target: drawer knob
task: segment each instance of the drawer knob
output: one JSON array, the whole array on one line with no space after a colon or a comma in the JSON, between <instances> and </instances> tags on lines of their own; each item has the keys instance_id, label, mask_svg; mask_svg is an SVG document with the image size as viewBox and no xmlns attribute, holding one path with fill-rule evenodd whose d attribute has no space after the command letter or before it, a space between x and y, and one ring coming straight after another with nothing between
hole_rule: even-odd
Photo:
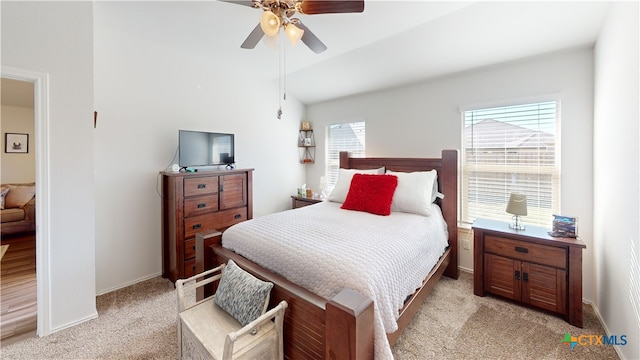
<instances>
[{"instance_id":1,"label":"drawer knob","mask_svg":"<svg viewBox=\"0 0 640 360\"><path fill-rule=\"evenodd\" d=\"M241 214L237 214L233 217L236 219L239 219L243 216Z\"/></svg>"},{"instance_id":2,"label":"drawer knob","mask_svg":"<svg viewBox=\"0 0 640 360\"><path fill-rule=\"evenodd\" d=\"M206 206L206 204L204 203L199 203L201 204L197 204L197 208L205 208Z\"/></svg>"},{"instance_id":3,"label":"drawer knob","mask_svg":"<svg viewBox=\"0 0 640 360\"><path fill-rule=\"evenodd\" d=\"M201 228L203 226L200 224L196 224L192 226L192 229L195 229L193 230Z\"/></svg>"},{"instance_id":4,"label":"drawer knob","mask_svg":"<svg viewBox=\"0 0 640 360\"><path fill-rule=\"evenodd\" d=\"M528 282L529 278L528 280L528 274L529 273L525 272L523 274L523 280L524 282Z\"/></svg>"},{"instance_id":5,"label":"drawer knob","mask_svg":"<svg viewBox=\"0 0 640 360\"><path fill-rule=\"evenodd\" d=\"M528 249L523 247L516 246L515 249L516 252L527 253L528 253Z\"/></svg>"},{"instance_id":6,"label":"drawer knob","mask_svg":"<svg viewBox=\"0 0 640 360\"><path fill-rule=\"evenodd\" d=\"M516 280L520 280L521 278L520 271L516 270L514 275L514 279Z\"/></svg>"},{"instance_id":7,"label":"drawer knob","mask_svg":"<svg viewBox=\"0 0 640 360\"><path fill-rule=\"evenodd\" d=\"M198 184L197 187L198 189L202 189L206 188L206 184Z\"/></svg>"}]
</instances>

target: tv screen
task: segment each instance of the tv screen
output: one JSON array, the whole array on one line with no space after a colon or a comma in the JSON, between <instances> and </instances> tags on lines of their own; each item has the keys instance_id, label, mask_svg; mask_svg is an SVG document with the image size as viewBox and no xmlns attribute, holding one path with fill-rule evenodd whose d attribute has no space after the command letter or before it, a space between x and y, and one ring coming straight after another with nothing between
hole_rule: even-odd
<instances>
[{"instance_id":1,"label":"tv screen","mask_svg":"<svg viewBox=\"0 0 640 360\"><path fill-rule=\"evenodd\" d=\"M179 165L182 167L187 167L217 165L226 165L234 163L234 134L218 133L197 131L179 130Z\"/></svg>"}]
</instances>

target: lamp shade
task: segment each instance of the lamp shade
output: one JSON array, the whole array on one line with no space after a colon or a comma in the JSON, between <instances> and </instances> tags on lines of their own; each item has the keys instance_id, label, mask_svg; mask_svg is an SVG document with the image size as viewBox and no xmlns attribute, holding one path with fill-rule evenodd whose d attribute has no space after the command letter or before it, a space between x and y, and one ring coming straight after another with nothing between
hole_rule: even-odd
<instances>
[{"instance_id":1,"label":"lamp shade","mask_svg":"<svg viewBox=\"0 0 640 360\"><path fill-rule=\"evenodd\" d=\"M527 215L527 208L526 195L518 193L511 193L510 196L509 201L507 205L506 212L514 215L525 216Z\"/></svg>"},{"instance_id":2,"label":"lamp shade","mask_svg":"<svg viewBox=\"0 0 640 360\"><path fill-rule=\"evenodd\" d=\"M294 47L297 43L302 37L305 31L301 29L296 26L292 23L289 24L285 26L285 32L291 43Z\"/></svg>"},{"instance_id":3,"label":"lamp shade","mask_svg":"<svg viewBox=\"0 0 640 360\"><path fill-rule=\"evenodd\" d=\"M278 34L281 23L279 17L271 11L264 11L262 15L260 20L260 24L261 28L266 35L272 37Z\"/></svg>"}]
</instances>

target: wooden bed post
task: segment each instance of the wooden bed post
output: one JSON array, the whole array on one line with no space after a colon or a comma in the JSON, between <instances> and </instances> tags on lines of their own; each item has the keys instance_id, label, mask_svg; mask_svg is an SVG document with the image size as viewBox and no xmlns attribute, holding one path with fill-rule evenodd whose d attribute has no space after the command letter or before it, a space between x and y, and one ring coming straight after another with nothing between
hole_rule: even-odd
<instances>
[{"instance_id":1,"label":"wooden bed post","mask_svg":"<svg viewBox=\"0 0 640 360\"><path fill-rule=\"evenodd\" d=\"M199 274L203 272L214 268L214 253L210 245L221 244L221 239L222 233L216 230L205 233L197 233L195 237L196 247L196 266L195 273ZM196 299L200 300L214 293L215 290L212 286L212 284L208 284L203 287L198 287L196 291Z\"/></svg>"},{"instance_id":2,"label":"wooden bed post","mask_svg":"<svg viewBox=\"0 0 640 360\"><path fill-rule=\"evenodd\" d=\"M326 344L325 359L337 360L346 359L373 359L374 355L374 317L373 300L361 294L350 289L344 289L326 304L325 320L326 328Z\"/></svg>"},{"instance_id":3,"label":"wooden bed post","mask_svg":"<svg viewBox=\"0 0 640 360\"><path fill-rule=\"evenodd\" d=\"M449 241L451 252L451 261L445 271L444 275L457 280L459 276L458 259L458 229L457 225L458 207L458 150L442 150L442 167L438 176L440 184L441 192L446 195L442 201L441 206L444 218L447 220L447 227L449 235Z\"/></svg>"}]
</instances>

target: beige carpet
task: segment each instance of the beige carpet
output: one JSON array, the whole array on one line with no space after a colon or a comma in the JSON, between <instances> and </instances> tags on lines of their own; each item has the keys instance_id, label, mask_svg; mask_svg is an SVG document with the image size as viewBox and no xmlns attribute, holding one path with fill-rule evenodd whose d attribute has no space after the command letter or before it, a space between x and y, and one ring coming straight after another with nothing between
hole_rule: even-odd
<instances>
[{"instance_id":1,"label":"beige carpet","mask_svg":"<svg viewBox=\"0 0 640 360\"><path fill-rule=\"evenodd\" d=\"M590 306L585 305L584 328L579 330L559 318L490 297L481 298L473 295L473 283L471 274L463 273L458 281L445 278L438 284L393 350L395 359L618 359L617 355L611 346L578 346L571 350L561 341L567 331L573 336L581 334L604 334L602 328ZM44 338L33 338L3 347L0 351L1 359L175 359L177 354L176 345L176 303L174 286L165 279L156 278L97 298L99 317L74 327L60 331Z\"/></svg>"},{"instance_id":2,"label":"beige carpet","mask_svg":"<svg viewBox=\"0 0 640 360\"><path fill-rule=\"evenodd\" d=\"M0 259L2 259L8 249L9 245L0 245Z\"/></svg>"}]
</instances>

